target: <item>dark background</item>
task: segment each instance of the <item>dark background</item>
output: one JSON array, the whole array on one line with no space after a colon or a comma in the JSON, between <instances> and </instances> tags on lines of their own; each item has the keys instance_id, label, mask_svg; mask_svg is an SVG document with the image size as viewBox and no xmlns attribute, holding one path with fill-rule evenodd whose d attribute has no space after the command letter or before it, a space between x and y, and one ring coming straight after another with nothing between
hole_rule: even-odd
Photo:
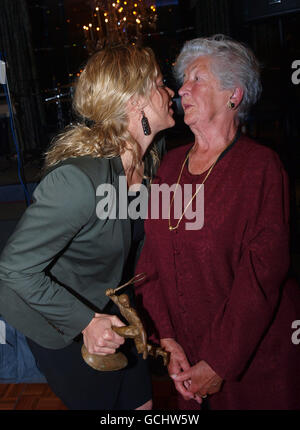
<instances>
[{"instance_id":1,"label":"dark background","mask_svg":"<svg viewBox=\"0 0 300 430\"><path fill-rule=\"evenodd\" d=\"M156 32L144 36L143 44L153 47L169 86L177 90L176 82L172 79L172 65L185 40L217 33L223 33L248 44L254 51L262 65L263 94L259 102L252 111L244 125L245 132L276 151L280 156L290 176L293 242L293 246L297 248L299 235L300 175L299 168L300 152L299 148L300 122L299 114L300 100L300 85L292 84L292 63L300 58L300 0L207 0L156 1L158 16ZM42 161L42 154L46 150L52 136L70 122L74 121L71 108L72 94L72 83L90 54L84 40L82 26L88 22L92 13L92 0L0 0L0 51L2 59L6 61L8 79L15 112L15 121L22 159L26 165L29 160ZM0 114L0 158L11 159L16 152L10 129L8 116ZM177 125L166 133L169 147L184 143L192 137L184 124L182 116L177 112ZM3 93L0 101L5 104Z\"/></svg>"},{"instance_id":2,"label":"dark background","mask_svg":"<svg viewBox=\"0 0 300 430\"><path fill-rule=\"evenodd\" d=\"M158 19L156 31L143 37L143 44L153 48L160 62L162 70L169 85L176 89L176 83L172 77L172 65L185 40L217 33L224 33L248 44L253 48L262 65L263 93L261 100L248 119L247 130L275 147L285 156L285 147L299 137L297 110L299 106L299 86L292 83L292 62L300 58L300 0L283 0L277 4L269 4L277 0L157 0ZM2 58L7 62L9 83L16 111L17 120L21 126L19 130L21 145L25 153L47 147L49 132L54 133L69 122L71 118L69 101L72 95L71 85L90 54L85 43L82 26L89 21L92 13L93 0L0 0L0 51ZM57 112L58 108L54 98L58 93L63 101L61 105L63 112Z\"/></svg>"}]
</instances>

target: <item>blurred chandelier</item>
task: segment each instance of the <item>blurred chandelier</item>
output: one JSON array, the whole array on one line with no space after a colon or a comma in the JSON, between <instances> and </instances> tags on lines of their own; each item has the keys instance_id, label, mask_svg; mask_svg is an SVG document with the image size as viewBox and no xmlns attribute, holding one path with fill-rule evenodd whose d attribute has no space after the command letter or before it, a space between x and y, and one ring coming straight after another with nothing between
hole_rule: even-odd
<instances>
[{"instance_id":1,"label":"blurred chandelier","mask_svg":"<svg viewBox=\"0 0 300 430\"><path fill-rule=\"evenodd\" d=\"M83 25L83 29L88 50L91 53L108 45L113 45L122 43L127 44L136 44L141 43L144 34L151 33L156 30L156 25L157 17L155 1L151 0L92 0L93 13L91 19L88 25Z\"/></svg>"}]
</instances>

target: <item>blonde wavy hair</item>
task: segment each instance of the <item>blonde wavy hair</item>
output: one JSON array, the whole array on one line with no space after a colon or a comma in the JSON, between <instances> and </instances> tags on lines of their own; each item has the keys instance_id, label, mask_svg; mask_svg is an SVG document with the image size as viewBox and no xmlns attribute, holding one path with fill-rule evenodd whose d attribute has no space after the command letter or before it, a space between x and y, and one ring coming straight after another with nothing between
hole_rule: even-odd
<instances>
[{"instance_id":1,"label":"blonde wavy hair","mask_svg":"<svg viewBox=\"0 0 300 430\"><path fill-rule=\"evenodd\" d=\"M44 170L46 170L59 162L71 157L86 156L109 158L121 155L125 148L133 151L133 163L139 160L139 145L128 131L128 118L126 112L126 106L131 97L138 96L149 98L153 87L159 74L159 68L153 52L150 47L126 46L109 47L95 53L88 61L76 84L73 102L73 108L81 120L78 124L68 127L54 139L45 155L45 163ZM86 122L93 125L87 127Z\"/></svg>"}]
</instances>

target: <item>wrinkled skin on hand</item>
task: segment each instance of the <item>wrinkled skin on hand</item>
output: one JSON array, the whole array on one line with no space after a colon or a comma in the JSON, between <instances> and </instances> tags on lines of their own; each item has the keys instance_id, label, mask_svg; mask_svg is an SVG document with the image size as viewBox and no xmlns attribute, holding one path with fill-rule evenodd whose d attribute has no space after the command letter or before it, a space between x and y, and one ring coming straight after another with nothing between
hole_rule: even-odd
<instances>
[{"instance_id":1,"label":"wrinkled skin on hand","mask_svg":"<svg viewBox=\"0 0 300 430\"><path fill-rule=\"evenodd\" d=\"M169 338L161 340L161 346L170 352L170 363L168 367L168 371L170 376L173 380L177 390L183 397L186 400L195 399L200 405L202 402L202 396L211 395L218 392L221 388L223 380L203 359L193 366L190 365L182 347L173 339Z\"/></svg>"}]
</instances>

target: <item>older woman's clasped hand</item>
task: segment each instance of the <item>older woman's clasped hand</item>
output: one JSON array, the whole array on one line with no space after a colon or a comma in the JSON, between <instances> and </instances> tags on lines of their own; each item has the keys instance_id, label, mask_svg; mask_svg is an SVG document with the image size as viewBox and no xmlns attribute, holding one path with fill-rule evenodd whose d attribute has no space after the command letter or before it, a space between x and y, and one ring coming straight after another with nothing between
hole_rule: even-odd
<instances>
[{"instance_id":1,"label":"older woman's clasped hand","mask_svg":"<svg viewBox=\"0 0 300 430\"><path fill-rule=\"evenodd\" d=\"M172 379L177 383L184 382L188 388L188 391L193 394L194 399L199 403L202 403L202 399L209 395L217 393L221 388L223 380L220 376L216 374L212 368L203 360L192 366L187 370L180 373L175 376L171 375Z\"/></svg>"},{"instance_id":2,"label":"older woman's clasped hand","mask_svg":"<svg viewBox=\"0 0 300 430\"><path fill-rule=\"evenodd\" d=\"M183 397L186 400L194 399L200 404L202 403L202 399L209 395L217 393L221 388L223 380L203 359L193 366L190 365L182 347L172 338L161 339L161 346L170 352L170 363L168 367L169 375L173 379L176 389Z\"/></svg>"}]
</instances>

